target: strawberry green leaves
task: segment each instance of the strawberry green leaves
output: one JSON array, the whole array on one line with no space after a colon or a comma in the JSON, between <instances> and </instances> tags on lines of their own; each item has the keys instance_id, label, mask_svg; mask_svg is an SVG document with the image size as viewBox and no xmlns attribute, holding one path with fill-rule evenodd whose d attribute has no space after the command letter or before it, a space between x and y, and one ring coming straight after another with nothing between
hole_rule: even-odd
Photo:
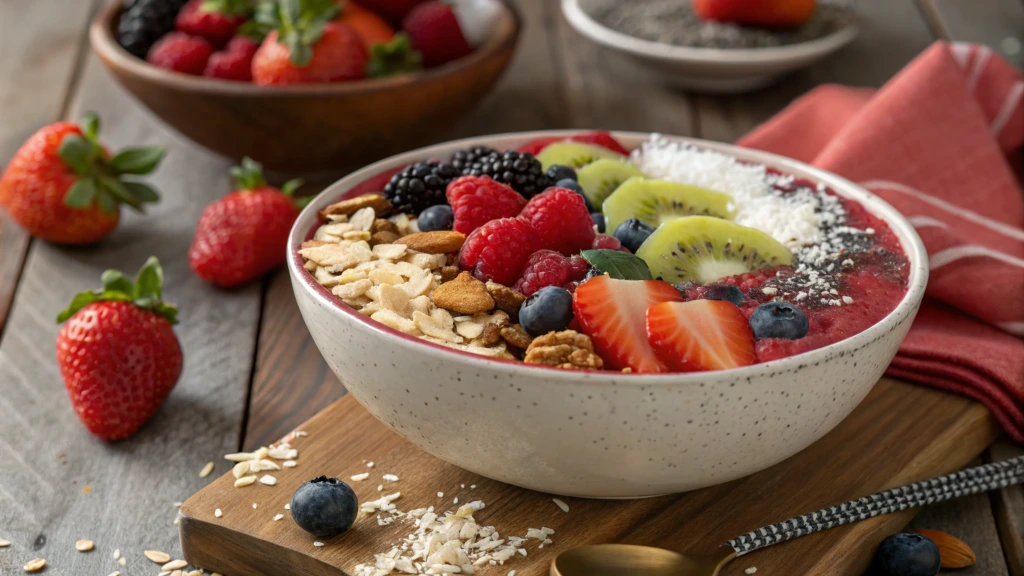
<instances>
[{"instance_id":1,"label":"strawberry green leaves","mask_svg":"<svg viewBox=\"0 0 1024 576\"><path fill-rule=\"evenodd\" d=\"M267 183L263 174L263 165L248 157L244 157L240 166L231 167L230 173L235 181L237 190L255 190L266 187ZM294 197L295 192L302 186L304 180L298 179L286 181L280 190L285 196ZM310 202L313 197L295 198L296 206L301 209Z\"/></svg>"},{"instance_id":2,"label":"strawberry green leaves","mask_svg":"<svg viewBox=\"0 0 1024 576\"><path fill-rule=\"evenodd\" d=\"M201 5L201 11L209 13L214 12L226 15L245 16L247 17L253 13L253 4L252 0L205 0Z\"/></svg>"},{"instance_id":3,"label":"strawberry green leaves","mask_svg":"<svg viewBox=\"0 0 1024 576\"><path fill-rule=\"evenodd\" d=\"M126 204L141 212L144 204L158 201L159 196L151 186L125 176L139 176L149 174L158 166L164 155L164 149L160 147L130 148L122 151L110 158L98 140L100 121L96 114L88 112L80 124L82 135L73 134L64 137L58 149L58 154L65 164L80 177L64 196L64 203L69 207L83 209L96 204L105 213L114 213L120 204Z\"/></svg>"},{"instance_id":4,"label":"strawberry green leaves","mask_svg":"<svg viewBox=\"0 0 1024 576\"><path fill-rule=\"evenodd\" d=\"M422 55L413 49L409 37L404 33L398 33L390 42L373 45L370 49L370 58L366 67L366 76L371 78L378 77L383 77L414 72L422 69Z\"/></svg>"},{"instance_id":5,"label":"strawberry green leaves","mask_svg":"<svg viewBox=\"0 0 1024 576\"><path fill-rule=\"evenodd\" d=\"M308 65L313 55L313 47L322 35L325 25L339 15L342 6L334 0L277 0L262 3L258 5L254 19L257 25L245 31L248 36L261 32L267 33L271 30L278 30L278 42L288 47L292 64L302 67Z\"/></svg>"},{"instance_id":6,"label":"strawberry green leaves","mask_svg":"<svg viewBox=\"0 0 1024 576\"><path fill-rule=\"evenodd\" d=\"M163 272L157 257L150 257L139 271L133 281L127 278L122 272L115 270L107 270L101 275L102 288L99 290L83 292L76 295L68 307L58 315L57 322L62 323L90 304L97 302L111 301L130 302L165 319L173 325L177 323L177 307L162 301Z\"/></svg>"},{"instance_id":7,"label":"strawberry green leaves","mask_svg":"<svg viewBox=\"0 0 1024 576\"><path fill-rule=\"evenodd\" d=\"M584 250L580 254L587 262L603 273L607 273L611 278L626 280L652 280L652 275L646 262L635 255L616 250L600 249L598 250Z\"/></svg>"}]
</instances>

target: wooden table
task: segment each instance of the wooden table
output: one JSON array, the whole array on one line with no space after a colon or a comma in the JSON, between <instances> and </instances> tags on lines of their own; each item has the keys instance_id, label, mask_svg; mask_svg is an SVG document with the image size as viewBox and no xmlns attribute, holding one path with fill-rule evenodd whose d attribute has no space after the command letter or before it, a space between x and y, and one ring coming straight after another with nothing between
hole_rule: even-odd
<instances>
[{"instance_id":1,"label":"wooden table","mask_svg":"<svg viewBox=\"0 0 1024 576\"><path fill-rule=\"evenodd\" d=\"M171 152L154 179L165 198L144 217L128 213L117 232L96 246L76 250L33 241L9 221L0 220L0 536L13 544L0 552L0 575L17 574L26 561L42 556L50 562L46 573L104 575L118 569L125 575L155 573L142 550L178 551L174 502L183 500L214 478L200 479L199 471L209 460L217 463L216 475L228 470L222 454L270 443L345 393L316 350L299 316L284 272L237 291L221 291L201 282L188 271L186 252L196 220L205 203L229 191L228 164L172 133L113 84L88 48L86 27L100 0L0 0L0 163L7 161L27 135L46 123L94 109L104 117L103 136L111 145L166 144ZM449 134L436 134L436 139L527 129L582 127L658 131L732 141L815 85L828 81L878 87L938 36L986 42L999 52L1013 44L1002 40L1024 30L1024 5L1018 0L920 0L862 0L859 5L868 25L852 47L770 89L743 96L713 97L672 91L622 57L588 43L566 26L554 0L519 0L527 23L517 58L496 91ZM54 358L55 316L78 290L93 288L106 267L135 270L149 255L157 255L165 265L166 293L182 310L177 332L185 350L186 368L177 388L151 422L135 438L115 444L97 442L81 426L69 406ZM911 526L944 530L964 538L978 553L979 563L962 575L1024 576L1024 490L1018 487L924 509ZM1003 441L989 450L986 459L1001 459L1022 451ZM77 539L92 539L98 549L86 555L73 550ZM127 567L118 566L110 555L117 548L128 558ZM1007 55L1024 66L1024 53Z\"/></svg>"}]
</instances>

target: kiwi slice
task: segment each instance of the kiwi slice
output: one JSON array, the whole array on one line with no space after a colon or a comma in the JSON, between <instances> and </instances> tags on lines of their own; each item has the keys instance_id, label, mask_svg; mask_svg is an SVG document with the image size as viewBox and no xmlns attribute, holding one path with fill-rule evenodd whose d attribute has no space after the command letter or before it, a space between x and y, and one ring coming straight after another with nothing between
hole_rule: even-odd
<instances>
[{"instance_id":1,"label":"kiwi slice","mask_svg":"<svg viewBox=\"0 0 1024 576\"><path fill-rule=\"evenodd\" d=\"M663 224L641 245L636 254L648 264L653 276L671 283L690 281L706 284L722 278L754 271L762 268L792 264L793 255L786 247L764 232L726 220L707 216L690 216L676 219Z\"/></svg>"},{"instance_id":2,"label":"kiwi slice","mask_svg":"<svg viewBox=\"0 0 1024 576\"><path fill-rule=\"evenodd\" d=\"M545 147L536 157L542 164L543 170L547 170L552 165L563 165L577 169L601 158L612 158L625 159L623 155L603 147L591 144L572 142L556 142Z\"/></svg>"},{"instance_id":3,"label":"kiwi slice","mask_svg":"<svg viewBox=\"0 0 1024 576\"><path fill-rule=\"evenodd\" d=\"M585 194L595 208L601 207L603 202L624 182L635 177L642 177L643 173L631 163L625 160L603 158L581 167L577 172L577 182L583 190Z\"/></svg>"},{"instance_id":4,"label":"kiwi slice","mask_svg":"<svg viewBox=\"0 0 1024 576\"><path fill-rule=\"evenodd\" d=\"M625 181L604 201L602 208L606 221L606 229L613 230L622 222L631 218L636 218L656 228L662 224L680 217L702 215L728 219L733 217L728 205L733 198L729 195L685 184L637 177L633 177Z\"/></svg>"}]
</instances>

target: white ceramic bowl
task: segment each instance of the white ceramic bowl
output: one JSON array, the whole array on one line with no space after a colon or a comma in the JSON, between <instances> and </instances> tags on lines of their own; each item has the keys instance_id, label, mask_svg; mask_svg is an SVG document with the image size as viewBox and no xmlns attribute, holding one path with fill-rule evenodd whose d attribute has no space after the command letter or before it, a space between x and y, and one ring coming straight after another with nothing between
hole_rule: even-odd
<instances>
[{"instance_id":1,"label":"white ceramic bowl","mask_svg":"<svg viewBox=\"0 0 1024 576\"><path fill-rule=\"evenodd\" d=\"M318 221L317 212L372 175L427 158L447 158L457 149L480 145L501 149L513 148L537 137L572 134L564 132L532 132L465 139L416 150L381 161L349 175L324 191L301 213L290 235L288 266L298 306L315 342L333 371L367 410L402 436L433 455L478 474L515 485L557 494L587 497L641 497L697 489L758 472L793 455L829 432L858 405L883 373L908 330L920 304L927 279L926 253L912 226L887 203L845 179L780 156L719 143L683 138L679 139L826 184L842 196L854 199L893 228L910 262L908 293L893 312L871 328L842 342L799 355L739 369L702 373L655 375L565 371L460 353L395 331L344 306L306 272L296 251ZM628 149L638 146L649 134L620 132L614 134Z\"/></svg>"},{"instance_id":2,"label":"white ceramic bowl","mask_svg":"<svg viewBox=\"0 0 1024 576\"><path fill-rule=\"evenodd\" d=\"M669 82L683 89L712 93L737 93L749 91L766 86L782 75L807 66L842 48L856 37L859 31L856 25L845 26L827 36L811 41L784 46L752 49L718 49L677 46L641 39L618 32L599 23L588 15L596 8L612 0L562 0L562 10L569 23L582 35L597 43L630 56L642 65L660 72Z\"/></svg>"}]
</instances>

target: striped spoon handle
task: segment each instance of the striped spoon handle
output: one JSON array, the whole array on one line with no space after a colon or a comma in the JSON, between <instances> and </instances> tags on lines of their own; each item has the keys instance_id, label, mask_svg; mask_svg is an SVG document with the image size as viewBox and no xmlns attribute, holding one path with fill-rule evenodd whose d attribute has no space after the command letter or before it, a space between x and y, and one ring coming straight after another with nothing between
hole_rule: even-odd
<instances>
[{"instance_id":1,"label":"striped spoon handle","mask_svg":"<svg viewBox=\"0 0 1024 576\"><path fill-rule=\"evenodd\" d=\"M801 536L885 514L981 492L1024 482L1024 455L1007 460L967 469L951 474L876 493L869 496L820 510L776 524L758 529L728 541L726 545L736 550L738 556Z\"/></svg>"}]
</instances>

